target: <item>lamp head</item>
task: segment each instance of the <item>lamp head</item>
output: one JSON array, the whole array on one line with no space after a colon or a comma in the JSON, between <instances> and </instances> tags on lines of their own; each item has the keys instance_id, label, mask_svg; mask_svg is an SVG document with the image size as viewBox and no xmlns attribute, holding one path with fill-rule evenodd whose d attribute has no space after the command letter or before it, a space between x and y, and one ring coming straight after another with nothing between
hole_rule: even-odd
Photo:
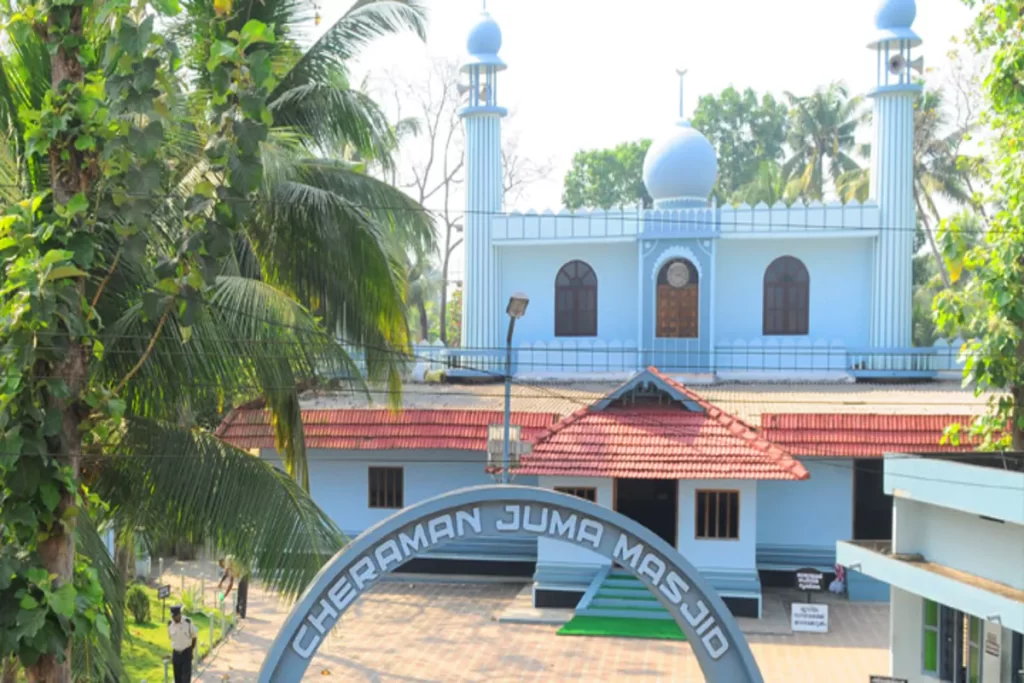
<instances>
[{"instance_id":1,"label":"lamp head","mask_svg":"<svg viewBox=\"0 0 1024 683\"><path fill-rule=\"evenodd\" d=\"M528 295L518 292L510 297L506 312L510 318L517 319L523 317L527 308L529 301Z\"/></svg>"}]
</instances>

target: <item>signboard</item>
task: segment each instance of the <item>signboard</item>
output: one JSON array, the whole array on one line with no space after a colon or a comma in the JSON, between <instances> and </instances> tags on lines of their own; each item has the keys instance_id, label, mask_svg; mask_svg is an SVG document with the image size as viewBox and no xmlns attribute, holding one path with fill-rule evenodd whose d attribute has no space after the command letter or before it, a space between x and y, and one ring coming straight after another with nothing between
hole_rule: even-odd
<instances>
[{"instance_id":1,"label":"signboard","mask_svg":"<svg viewBox=\"0 0 1024 683\"><path fill-rule=\"evenodd\" d=\"M986 621L984 625L982 649L982 683L1000 683L1001 671L1001 661L1002 627L998 624Z\"/></svg>"},{"instance_id":2,"label":"signboard","mask_svg":"<svg viewBox=\"0 0 1024 683\"><path fill-rule=\"evenodd\" d=\"M791 611L791 628L794 632L828 633L828 605L801 603L793 603Z\"/></svg>"},{"instance_id":3,"label":"signboard","mask_svg":"<svg viewBox=\"0 0 1024 683\"><path fill-rule=\"evenodd\" d=\"M480 537L527 536L556 539L590 550L627 569L647 587L680 626L708 683L764 683L746 640L730 611L701 574L671 545L640 524L612 510L569 495L535 487L502 485L473 487L450 492L400 510L351 541L325 565L301 597L279 631L260 670L259 683L298 683L321 644L347 609L382 578L412 558L446 542Z\"/></svg>"},{"instance_id":4,"label":"signboard","mask_svg":"<svg viewBox=\"0 0 1024 683\"><path fill-rule=\"evenodd\" d=\"M824 581L824 575L822 572L812 568L799 569L795 572L796 588L804 592L820 592L825 590Z\"/></svg>"},{"instance_id":5,"label":"signboard","mask_svg":"<svg viewBox=\"0 0 1024 683\"><path fill-rule=\"evenodd\" d=\"M904 678L899 678L888 676L874 675L870 675L869 679L869 683L909 683L908 679Z\"/></svg>"},{"instance_id":6,"label":"signboard","mask_svg":"<svg viewBox=\"0 0 1024 683\"><path fill-rule=\"evenodd\" d=\"M168 583L168 585L162 585L157 588L157 597L162 600L170 597L171 593L171 587Z\"/></svg>"}]
</instances>

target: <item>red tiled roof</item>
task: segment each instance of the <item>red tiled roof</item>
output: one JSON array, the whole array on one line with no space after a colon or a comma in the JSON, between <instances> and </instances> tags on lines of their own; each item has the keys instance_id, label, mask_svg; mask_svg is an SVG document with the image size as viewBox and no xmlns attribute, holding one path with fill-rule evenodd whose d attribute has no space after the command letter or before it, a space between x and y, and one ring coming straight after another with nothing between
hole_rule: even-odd
<instances>
[{"instance_id":1,"label":"red tiled roof","mask_svg":"<svg viewBox=\"0 0 1024 683\"><path fill-rule=\"evenodd\" d=\"M306 448L379 450L402 449L445 449L486 451L488 425L503 423L503 413L494 411L459 410L407 410L396 413L386 410L333 409L329 410L302 410ZM238 408L229 414L216 432L219 437L239 448L274 448L274 433L269 412L261 408ZM554 422L559 416L547 413L520 413L512 412L511 422L522 426L524 439L531 440Z\"/></svg>"},{"instance_id":2,"label":"red tiled roof","mask_svg":"<svg viewBox=\"0 0 1024 683\"><path fill-rule=\"evenodd\" d=\"M969 443L961 446L940 445L940 441L945 427L958 422L968 428L974 418L966 415L892 415L870 414L787 414L766 413L761 416L761 434L768 440L799 456L844 457L880 457L886 452L951 452L970 451L975 448Z\"/></svg>"},{"instance_id":3,"label":"red tiled roof","mask_svg":"<svg viewBox=\"0 0 1024 683\"><path fill-rule=\"evenodd\" d=\"M803 466L781 449L765 440L740 419L719 409L686 387L652 368L647 368L650 373L701 407L704 412L692 412L683 408L645 407L595 409L594 404L564 418L536 439L532 453L522 456L521 474L674 479L806 479L809 475Z\"/></svg>"}]
</instances>

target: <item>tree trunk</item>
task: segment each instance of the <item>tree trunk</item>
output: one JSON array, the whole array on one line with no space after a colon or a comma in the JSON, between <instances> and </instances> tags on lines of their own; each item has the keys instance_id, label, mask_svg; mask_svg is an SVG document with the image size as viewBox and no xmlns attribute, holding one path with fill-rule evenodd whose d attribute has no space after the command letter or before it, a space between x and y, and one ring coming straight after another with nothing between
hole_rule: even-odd
<instances>
[{"instance_id":1,"label":"tree trunk","mask_svg":"<svg viewBox=\"0 0 1024 683\"><path fill-rule=\"evenodd\" d=\"M418 310L420 325L420 340L425 342L429 340L429 320L426 309L425 302L421 301L416 304Z\"/></svg>"},{"instance_id":2,"label":"tree trunk","mask_svg":"<svg viewBox=\"0 0 1024 683\"><path fill-rule=\"evenodd\" d=\"M9 657L3 661L2 675L0 675L0 683L17 683L17 677L19 666L17 658L13 657Z\"/></svg>"},{"instance_id":3,"label":"tree trunk","mask_svg":"<svg viewBox=\"0 0 1024 683\"><path fill-rule=\"evenodd\" d=\"M1024 384L1015 384L1010 387L1011 396L1013 397L1013 407L1011 411L1011 418L1012 422L1011 429L1011 450L1018 452L1024 452ZM1018 343L1016 356L1018 361L1019 367L1024 367L1024 339Z\"/></svg>"},{"instance_id":4,"label":"tree trunk","mask_svg":"<svg viewBox=\"0 0 1024 683\"><path fill-rule=\"evenodd\" d=\"M447 308L448 278L450 255L446 244L446 251L443 260L441 278L439 321L439 337L444 346L448 347L447 328Z\"/></svg>"},{"instance_id":5,"label":"tree trunk","mask_svg":"<svg viewBox=\"0 0 1024 683\"><path fill-rule=\"evenodd\" d=\"M950 277L943 258L931 229L927 214L923 212L920 202L915 196L915 202L921 222L932 252L936 260L937 268L945 288L949 289L951 285Z\"/></svg>"},{"instance_id":6,"label":"tree trunk","mask_svg":"<svg viewBox=\"0 0 1024 683\"><path fill-rule=\"evenodd\" d=\"M82 439L79 426L89 409L77 400L85 386L89 357L86 348L65 328L69 343L66 358L50 367L42 367L40 374L48 374L64 380L69 391L67 399L48 396L47 405L62 413L61 437L47 440L48 450L61 465L70 468L72 480L77 486L82 448ZM75 194L89 190L82 153L76 149L72 137L62 137L52 142L49 151L49 168L54 202L67 203ZM45 531L49 535L37 546L41 563L54 578L54 589L73 580L75 551L74 538L75 519L72 515L64 524ZM71 683L71 648L69 640L62 657L52 654L42 656L34 665L25 668L29 683ZM76 43L69 47L60 46L51 54L51 81L53 90L57 92L64 81L83 83L84 75ZM68 8L69 20L66 27L60 27L54 13L50 14L47 31L77 38L83 43L83 6L76 5ZM74 504L74 491L63 491L56 512L59 517ZM79 298L85 299L84 279L78 279Z\"/></svg>"}]
</instances>

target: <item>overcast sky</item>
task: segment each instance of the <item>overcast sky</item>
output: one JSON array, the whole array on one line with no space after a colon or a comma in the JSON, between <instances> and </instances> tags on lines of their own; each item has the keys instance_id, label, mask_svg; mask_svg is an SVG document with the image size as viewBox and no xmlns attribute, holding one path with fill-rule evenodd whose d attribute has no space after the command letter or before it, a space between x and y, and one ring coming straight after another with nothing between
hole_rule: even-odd
<instances>
[{"instance_id":1,"label":"overcast sky","mask_svg":"<svg viewBox=\"0 0 1024 683\"><path fill-rule=\"evenodd\" d=\"M786 89L801 95L833 80L844 80L854 93L862 93L874 84L875 57L865 46L872 37L875 3L868 0L719 0L710 3L687 0L487 0L488 10L501 26L504 40L501 56L509 66L498 89L502 105L516 109L514 124L522 155L551 162L553 169L547 181L535 183L512 209L558 208L562 179L578 149L612 146L622 141L658 136L675 118L678 107L677 67L686 67L686 112L691 113L699 95L719 92L730 85L781 95ZM430 16L427 44L411 36L383 39L366 52L358 71L397 70L412 76L422 72L426 56L458 58L464 53L466 35L481 11L481 0L427 0ZM941 78L952 36L962 36L972 16L960 0L919 0L915 29L925 41L916 54L924 55L926 66L941 70L931 78ZM323 1L325 28L351 4L348 0Z\"/></svg>"}]
</instances>

